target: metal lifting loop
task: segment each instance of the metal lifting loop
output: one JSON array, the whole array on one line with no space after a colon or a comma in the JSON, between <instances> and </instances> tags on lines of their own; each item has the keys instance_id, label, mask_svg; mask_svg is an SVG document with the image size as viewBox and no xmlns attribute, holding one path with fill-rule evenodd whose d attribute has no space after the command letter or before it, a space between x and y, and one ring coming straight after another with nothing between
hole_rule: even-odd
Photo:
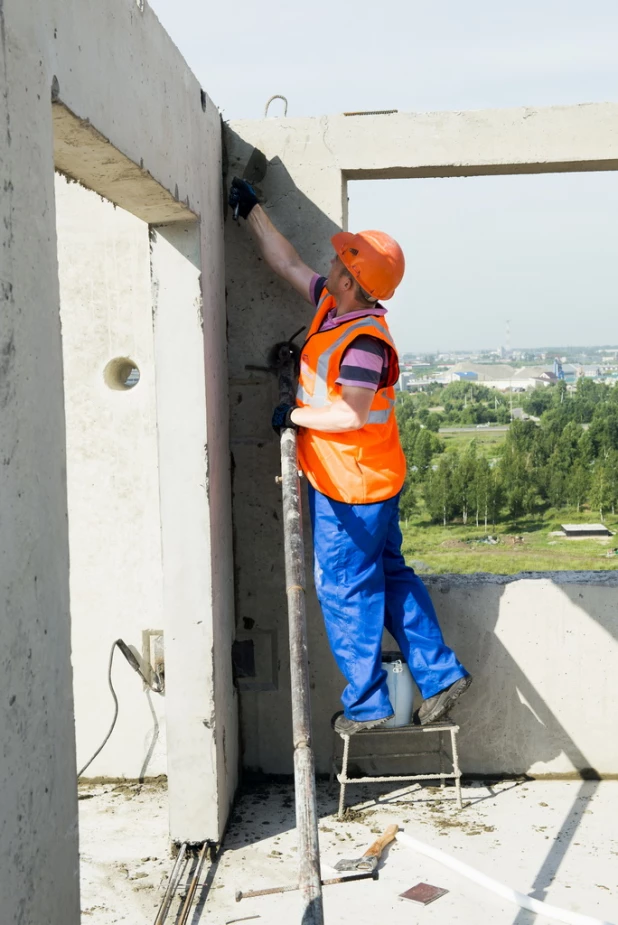
<instances>
[{"instance_id":1,"label":"metal lifting loop","mask_svg":"<svg viewBox=\"0 0 618 925\"><path fill-rule=\"evenodd\" d=\"M271 104L274 100L279 99L283 101L285 105L284 113L284 117L287 116L288 108L288 101L286 97L280 94L275 94L268 100L265 107L265 111L264 116L268 118L268 111Z\"/></svg>"}]
</instances>

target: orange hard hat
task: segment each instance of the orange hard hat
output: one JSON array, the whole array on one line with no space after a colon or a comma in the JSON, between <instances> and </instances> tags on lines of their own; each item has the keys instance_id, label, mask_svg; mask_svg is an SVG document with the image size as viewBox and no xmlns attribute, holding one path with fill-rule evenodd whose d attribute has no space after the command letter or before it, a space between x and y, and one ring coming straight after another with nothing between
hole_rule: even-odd
<instances>
[{"instance_id":1,"label":"orange hard hat","mask_svg":"<svg viewBox=\"0 0 618 925\"><path fill-rule=\"evenodd\" d=\"M391 298L403 277L405 269L405 261L403 253L398 243L386 233L372 230L357 233L341 232L335 234L331 241L336 252L347 270L355 277L363 291L373 298L384 300Z\"/></svg>"}]
</instances>

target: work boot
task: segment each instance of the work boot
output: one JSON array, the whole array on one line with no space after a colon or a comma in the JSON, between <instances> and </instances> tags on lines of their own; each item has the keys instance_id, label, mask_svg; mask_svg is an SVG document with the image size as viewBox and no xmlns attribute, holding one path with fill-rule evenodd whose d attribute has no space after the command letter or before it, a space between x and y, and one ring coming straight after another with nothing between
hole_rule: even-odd
<instances>
[{"instance_id":1,"label":"work boot","mask_svg":"<svg viewBox=\"0 0 618 925\"><path fill-rule=\"evenodd\" d=\"M341 735L349 736L361 731L373 728L393 718L394 714L389 715L378 719L363 721L357 721L346 718L343 711L339 711L331 718L331 725L335 732Z\"/></svg>"},{"instance_id":2,"label":"work boot","mask_svg":"<svg viewBox=\"0 0 618 925\"><path fill-rule=\"evenodd\" d=\"M469 675L460 678L448 687L423 701L419 709L415 712L414 720L416 724L425 725L437 722L448 713L456 701L468 688L472 681L472 677Z\"/></svg>"}]
</instances>

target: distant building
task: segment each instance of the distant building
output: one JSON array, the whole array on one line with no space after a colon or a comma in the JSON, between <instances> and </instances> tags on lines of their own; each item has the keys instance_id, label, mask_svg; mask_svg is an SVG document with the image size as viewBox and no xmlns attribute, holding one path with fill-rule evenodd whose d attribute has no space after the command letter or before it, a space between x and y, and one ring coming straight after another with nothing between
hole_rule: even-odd
<instances>
[{"instance_id":1,"label":"distant building","mask_svg":"<svg viewBox=\"0 0 618 925\"><path fill-rule=\"evenodd\" d=\"M564 536L568 538L603 537L611 536L615 535L603 524L565 524L561 526Z\"/></svg>"},{"instance_id":2,"label":"distant building","mask_svg":"<svg viewBox=\"0 0 618 925\"><path fill-rule=\"evenodd\" d=\"M525 366L515 371L514 380L519 383L525 381L532 383L539 379L551 371L551 367L547 366Z\"/></svg>"},{"instance_id":3,"label":"distant building","mask_svg":"<svg viewBox=\"0 0 618 925\"><path fill-rule=\"evenodd\" d=\"M504 363L476 362L469 360L462 360L446 369L442 368L434 375L424 377L424 364L415 363L402 370L400 389L414 389L427 384L431 381L447 385L453 382L473 382L502 391L522 392L543 386L554 385L561 381L571 384L580 376L595 378L609 377L609 373L602 373L599 367L576 367L561 360L550 364L518 367ZM557 371L562 371L562 377Z\"/></svg>"},{"instance_id":4,"label":"distant building","mask_svg":"<svg viewBox=\"0 0 618 925\"><path fill-rule=\"evenodd\" d=\"M497 382L506 383L513 378L516 371L514 367L503 364L478 364L470 362L460 362L455 365L448 371L447 376L449 382L462 381L462 373L466 378L473 374L477 375L475 381L486 384Z\"/></svg>"},{"instance_id":5,"label":"distant building","mask_svg":"<svg viewBox=\"0 0 618 925\"><path fill-rule=\"evenodd\" d=\"M512 409L511 416L512 420L531 421L538 423L540 420L540 418L533 415L527 413L520 407Z\"/></svg>"},{"instance_id":6,"label":"distant building","mask_svg":"<svg viewBox=\"0 0 618 925\"><path fill-rule=\"evenodd\" d=\"M598 366L580 366L577 370L577 378L589 378L593 379L600 378L602 374Z\"/></svg>"},{"instance_id":7,"label":"distant building","mask_svg":"<svg viewBox=\"0 0 618 925\"><path fill-rule=\"evenodd\" d=\"M559 377L552 371L542 373L538 378L538 381L542 383L548 385L557 383L559 381Z\"/></svg>"}]
</instances>

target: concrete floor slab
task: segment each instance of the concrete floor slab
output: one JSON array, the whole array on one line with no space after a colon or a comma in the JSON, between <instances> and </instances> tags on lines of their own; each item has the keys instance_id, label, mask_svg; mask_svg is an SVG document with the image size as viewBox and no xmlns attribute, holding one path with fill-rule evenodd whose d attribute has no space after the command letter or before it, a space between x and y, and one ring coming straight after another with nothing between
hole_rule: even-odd
<instances>
[{"instance_id":1,"label":"concrete floor slab","mask_svg":"<svg viewBox=\"0 0 618 925\"><path fill-rule=\"evenodd\" d=\"M338 858L359 856L384 827L397 821L411 835L534 897L609 922L618 923L618 831L615 825L618 782L507 781L494 784L476 782L464 787L464 811L456 811L453 790L416 786L395 790L384 785L360 786L349 789L353 808L345 822L336 822L336 791L319 782L320 836L324 877ZM152 925L173 863L169 854L165 784L159 783L83 786L80 790L83 921L93 924ZM235 892L295 883L296 872L293 785L270 781L246 786L238 800L218 862L208 871L199 890L189 925L221 925L253 915L266 925L301 922L297 892L235 902ZM553 920L521 911L439 863L394 842L383 858L379 880L324 888L326 922L374 925L377 920L396 925L418 921L437 924L548 925ZM447 889L449 893L424 909L399 900L397 895L422 880ZM178 899L168 918L169 925L176 922Z\"/></svg>"}]
</instances>

